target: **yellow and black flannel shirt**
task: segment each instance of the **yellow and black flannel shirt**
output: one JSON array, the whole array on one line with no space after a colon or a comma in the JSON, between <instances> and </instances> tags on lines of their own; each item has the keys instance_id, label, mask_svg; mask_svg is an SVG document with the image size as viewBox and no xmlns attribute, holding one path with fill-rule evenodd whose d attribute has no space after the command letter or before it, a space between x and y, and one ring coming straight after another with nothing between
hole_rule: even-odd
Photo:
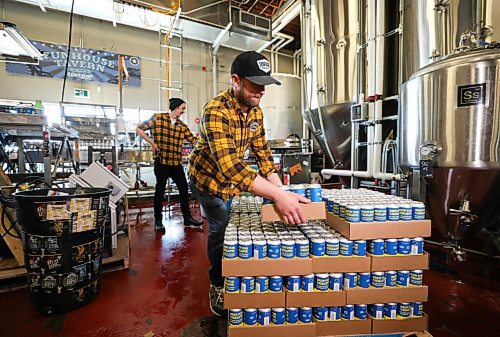
<instances>
[{"instance_id":1,"label":"yellow and black flannel shirt","mask_svg":"<svg viewBox=\"0 0 500 337\"><path fill-rule=\"evenodd\" d=\"M263 113L259 106L249 110L246 117L234 94L232 89L220 93L207 104L200 119L201 124L199 137L190 156L188 173L192 182L200 190L227 200L244 191L252 190L254 180L257 176L257 172L243 163L243 156L249 146L256 158L259 169L259 174L266 178L276 171L269 145L265 137L265 131L263 123Z\"/></svg>"},{"instance_id":2,"label":"yellow and black flannel shirt","mask_svg":"<svg viewBox=\"0 0 500 337\"><path fill-rule=\"evenodd\" d=\"M152 117L138 125L139 128L143 130L151 130L152 134L153 140L160 150L157 155L160 159L160 164L171 165L182 165L182 148L183 140L185 139L194 144L196 140L186 124L179 119L176 120L175 124L172 124L169 113L155 113Z\"/></svg>"}]
</instances>

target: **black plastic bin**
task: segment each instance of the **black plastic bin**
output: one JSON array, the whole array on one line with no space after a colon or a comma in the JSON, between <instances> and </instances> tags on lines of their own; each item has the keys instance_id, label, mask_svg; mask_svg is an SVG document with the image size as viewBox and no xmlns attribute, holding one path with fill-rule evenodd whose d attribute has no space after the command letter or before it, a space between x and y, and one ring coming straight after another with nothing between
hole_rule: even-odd
<instances>
[{"instance_id":1,"label":"black plastic bin","mask_svg":"<svg viewBox=\"0 0 500 337\"><path fill-rule=\"evenodd\" d=\"M109 197L111 190L104 188L78 188L63 189L43 189L19 192L14 194L17 204L16 210L18 222L22 228L22 234L25 256L25 263L28 274L28 282L31 294L37 307L46 315L64 312L78 307L94 299L99 291L105 225L108 221L110 216Z\"/></svg>"}]
</instances>

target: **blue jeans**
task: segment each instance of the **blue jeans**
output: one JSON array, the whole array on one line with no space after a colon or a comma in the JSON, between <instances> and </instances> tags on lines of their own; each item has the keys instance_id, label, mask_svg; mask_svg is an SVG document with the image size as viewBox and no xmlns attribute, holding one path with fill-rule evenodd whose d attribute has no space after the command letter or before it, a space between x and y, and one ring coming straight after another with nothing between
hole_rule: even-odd
<instances>
[{"instance_id":1,"label":"blue jeans","mask_svg":"<svg viewBox=\"0 0 500 337\"><path fill-rule=\"evenodd\" d=\"M222 287L224 283L224 280L222 276L222 267L223 245L225 230L228 223L231 204L232 199L227 202L220 198L201 191L192 183L190 182L190 187L194 197L199 201L205 213L208 220L208 229L207 252L211 267L209 270L209 277L212 285L218 287Z\"/></svg>"}]
</instances>

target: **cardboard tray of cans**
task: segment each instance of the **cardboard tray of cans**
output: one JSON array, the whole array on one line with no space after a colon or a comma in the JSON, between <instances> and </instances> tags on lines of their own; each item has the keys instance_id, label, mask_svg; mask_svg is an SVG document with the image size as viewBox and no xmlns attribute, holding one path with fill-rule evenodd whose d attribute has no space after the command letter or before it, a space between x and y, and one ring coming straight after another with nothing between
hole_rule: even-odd
<instances>
[{"instance_id":1,"label":"cardboard tray of cans","mask_svg":"<svg viewBox=\"0 0 500 337\"><path fill-rule=\"evenodd\" d=\"M229 326L229 336L232 337L316 337L316 323L306 323L308 324L300 323L302 324L284 325L278 325L256 326Z\"/></svg>"},{"instance_id":2,"label":"cardboard tray of cans","mask_svg":"<svg viewBox=\"0 0 500 337\"><path fill-rule=\"evenodd\" d=\"M329 273L362 272L370 272L371 268L371 258L367 256L363 257L359 256L345 257L347 256L330 257L327 256L323 257L316 257L312 258L312 273Z\"/></svg>"},{"instance_id":3,"label":"cardboard tray of cans","mask_svg":"<svg viewBox=\"0 0 500 337\"><path fill-rule=\"evenodd\" d=\"M368 253L367 254L371 259L371 271L373 272L377 271L404 270L417 270L415 269L425 270L429 269L429 254L425 252L420 255L385 255L379 256Z\"/></svg>"},{"instance_id":4,"label":"cardboard tray of cans","mask_svg":"<svg viewBox=\"0 0 500 337\"><path fill-rule=\"evenodd\" d=\"M307 220L326 219L326 210L324 202L312 202L308 204L301 204L302 211ZM281 216L275 204L267 204L266 205L262 205L261 216L263 222L276 221L282 221Z\"/></svg>"},{"instance_id":5,"label":"cardboard tray of cans","mask_svg":"<svg viewBox=\"0 0 500 337\"><path fill-rule=\"evenodd\" d=\"M431 233L431 220L425 220L397 221L373 222L355 222L357 223L348 222L336 215L327 212L326 217L326 223L337 231L339 232L350 240L363 240L382 239L410 237L430 237Z\"/></svg>"},{"instance_id":6,"label":"cardboard tray of cans","mask_svg":"<svg viewBox=\"0 0 500 337\"><path fill-rule=\"evenodd\" d=\"M286 307L286 299L285 292L277 292L255 293L232 293L224 292L224 309L255 308L277 308ZM345 294L344 297L345 300Z\"/></svg>"},{"instance_id":7,"label":"cardboard tray of cans","mask_svg":"<svg viewBox=\"0 0 500 337\"><path fill-rule=\"evenodd\" d=\"M428 288L425 284L421 286L398 287L380 288L352 288L346 290L346 304L364 304L385 303L398 302L396 303L407 302L426 302L428 299Z\"/></svg>"},{"instance_id":8,"label":"cardboard tray of cans","mask_svg":"<svg viewBox=\"0 0 500 337\"><path fill-rule=\"evenodd\" d=\"M312 258L302 258L284 259L286 258L272 259L267 258L263 259L243 259L238 258L234 259L222 259L222 276L267 276L278 275L282 276L303 275L312 274Z\"/></svg>"},{"instance_id":9,"label":"cardboard tray of cans","mask_svg":"<svg viewBox=\"0 0 500 337\"><path fill-rule=\"evenodd\" d=\"M355 320L341 321L343 320L336 321L332 321L316 322L316 336L328 336L351 335L361 335L368 334L372 333L372 320L368 318L368 319L359 320Z\"/></svg>"},{"instance_id":10,"label":"cardboard tray of cans","mask_svg":"<svg viewBox=\"0 0 500 337\"><path fill-rule=\"evenodd\" d=\"M428 317L425 313L422 317L417 318L395 319L372 319L372 334L383 333L408 332L422 331L427 330L428 326Z\"/></svg>"},{"instance_id":11,"label":"cardboard tray of cans","mask_svg":"<svg viewBox=\"0 0 500 337\"><path fill-rule=\"evenodd\" d=\"M340 306L344 306L346 303L346 291L331 291L319 292L321 291L306 292L302 291L298 292L292 292L286 291L286 307L317 307Z\"/></svg>"}]
</instances>

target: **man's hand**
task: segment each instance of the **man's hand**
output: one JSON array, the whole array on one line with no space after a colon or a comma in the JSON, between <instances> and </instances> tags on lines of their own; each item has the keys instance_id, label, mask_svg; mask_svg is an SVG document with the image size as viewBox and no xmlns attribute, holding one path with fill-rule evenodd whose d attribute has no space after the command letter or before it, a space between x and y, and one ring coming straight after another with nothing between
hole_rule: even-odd
<instances>
[{"instance_id":1,"label":"man's hand","mask_svg":"<svg viewBox=\"0 0 500 337\"><path fill-rule=\"evenodd\" d=\"M304 223L307 221L300 206L300 203L310 203L310 200L298 194L290 192L283 192L276 198L275 203L282 216L285 223L290 224L299 224Z\"/></svg>"},{"instance_id":2,"label":"man's hand","mask_svg":"<svg viewBox=\"0 0 500 337\"><path fill-rule=\"evenodd\" d=\"M153 142L151 142L151 146L153 155L157 155L159 150L158 146Z\"/></svg>"}]
</instances>

